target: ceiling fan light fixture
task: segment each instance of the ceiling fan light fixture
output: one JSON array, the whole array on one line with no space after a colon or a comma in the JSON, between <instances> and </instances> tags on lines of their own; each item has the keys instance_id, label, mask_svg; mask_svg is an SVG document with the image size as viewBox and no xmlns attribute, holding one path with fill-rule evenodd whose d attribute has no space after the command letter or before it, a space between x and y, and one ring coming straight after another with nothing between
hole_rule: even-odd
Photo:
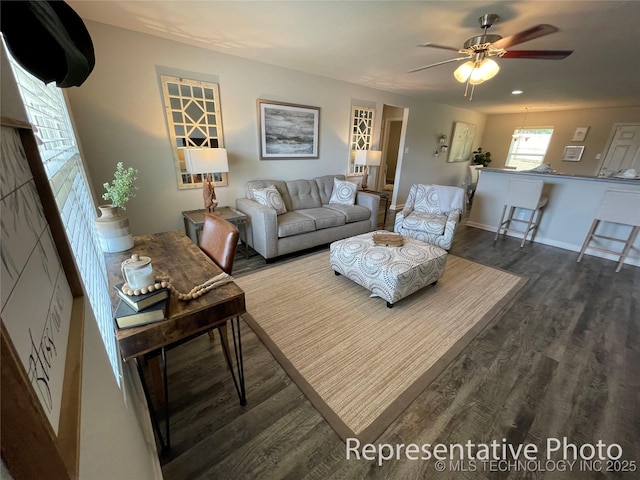
<instances>
[{"instance_id":1,"label":"ceiling fan light fixture","mask_svg":"<svg viewBox=\"0 0 640 480\"><path fill-rule=\"evenodd\" d=\"M466 83L468 80L471 85L477 85L494 77L499 72L499 66L493 59L485 58L480 61L468 61L458 67L454 73L454 77L461 83Z\"/></svg>"},{"instance_id":2,"label":"ceiling fan light fixture","mask_svg":"<svg viewBox=\"0 0 640 480\"><path fill-rule=\"evenodd\" d=\"M454 76L457 81L461 83L466 83L473 71L475 67L475 63L472 61L468 61L458 67L454 72Z\"/></svg>"},{"instance_id":3,"label":"ceiling fan light fixture","mask_svg":"<svg viewBox=\"0 0 640 480\"><path fill-rule=\"evenodd\" d=\"M573 51L557 50L509 50L514 46L559 31L556 27L546 24L537 25L507 37L487 33L488 29L501 17L495 14L485 14L478 19L483 32L466 40L462 49L431 43L422 44L421 47L428 47L454 51L467 56L446 60L408 71L411 73L453 62L468 60L455 70L454 76L457 81L465 84L465 98L470 91L469 101L473 98L474 87L494 77L499 72L499 66L495 61L486 57L560 60L570 55ZM521 91L513 91L514 96L523 92Z\"/></svg>"}]
</instances>

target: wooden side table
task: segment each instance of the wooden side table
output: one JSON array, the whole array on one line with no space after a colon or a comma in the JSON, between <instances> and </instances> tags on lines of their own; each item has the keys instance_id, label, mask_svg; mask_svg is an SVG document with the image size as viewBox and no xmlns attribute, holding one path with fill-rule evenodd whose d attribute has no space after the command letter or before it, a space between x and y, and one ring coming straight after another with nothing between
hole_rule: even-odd
<instances>
[{"instance_id":1,"label":"wooden side table","mask_svg":"<svg viewBox=\"0 0 640 480\"><path fill-rule=\"evenodd\" d=\"M374 194L380 196L383 201L384 199L385 205L383 224L383 230L385 226L387 218L387 214L389 206L389 192L387 191L376 191L367 189L365 190L359 190L368 193Z\"/></svg>"},{"instance_id":2,"label":"wooden side table","mask_svg":"<svg viewBox=\"0 0 640 480\"><path fill-rule=\"evenodd\" d=\"M218 207L212 213L217 215L235 225L240 233L240 237L245 246L244 252L245 258L249 258L248 244L246 234L246 225L248 218L246 215L228 206ZM204 209L198 209L200 210L182 211L185 229L185 234L189 237L198 245L200 241L200 234L202 231L204 223L204 217L208 210ZM194 232L195 240L192 235L192 231Z\"/></svg>"}]
</instances>

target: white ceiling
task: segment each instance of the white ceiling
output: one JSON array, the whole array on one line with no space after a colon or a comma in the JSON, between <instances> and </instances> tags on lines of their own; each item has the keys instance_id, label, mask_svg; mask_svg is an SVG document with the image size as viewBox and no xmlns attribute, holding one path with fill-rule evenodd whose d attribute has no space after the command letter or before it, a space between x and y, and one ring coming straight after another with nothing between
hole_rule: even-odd
<instances>
[{"instance_id":1,"label":"white ceiling","mask_svg":"<svg viewBox=\"0 0 640 480\"><path fill-rule=\"evenodd\" d=\"M640 105L640 1L499 1L337 1L139 1L90 1L68 0L68 4L83 18L149 34L245 58L401 94L422 97L430 101L488 113L522 112L525 108L541 111ZM549 49L574 50L573 54L563 60L497 59L501 69L496 77L477 87L471 103L464 96L464 85L455 81L452 74L459 63L455 62L415 73L406 73L411 69L460 56L454 52L416 46L429 42L460 48L466 39L482 33L477 20L484 13L496 13L502 18L488 32L506 37L538 24L547 23L557 27L559 32L518 45L511 49ZM525 90L521 96L510 95L513 89Z\"/></svg>"}]
</instances>

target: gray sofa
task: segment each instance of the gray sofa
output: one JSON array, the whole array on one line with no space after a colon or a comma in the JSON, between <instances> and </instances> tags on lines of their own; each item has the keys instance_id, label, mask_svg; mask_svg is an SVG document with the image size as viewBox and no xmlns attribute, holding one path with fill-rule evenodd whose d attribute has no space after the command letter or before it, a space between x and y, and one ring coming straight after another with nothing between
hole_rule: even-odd
<instances>
[{"instance_id":1,"label":"gray sofa","mask_svg":"<svg viewBox=\"0 0 640 480\"><path fill-rule=\"evenodd\" d=\"M337 240L376 230L380 196L358 191L353 205L330 204L335 179L344 180L344 175L328 175L308 180L283 181L279 180L256 180L247 182L245 190L246 198L236 199L236 209L248 216L249 220L246 231L248 244L267 260L294 252L329 243ZM256 202L252 190L268 187L273 184L280 194L287 212L278 215L275 209Z\"/></svg>"}]
</instances>

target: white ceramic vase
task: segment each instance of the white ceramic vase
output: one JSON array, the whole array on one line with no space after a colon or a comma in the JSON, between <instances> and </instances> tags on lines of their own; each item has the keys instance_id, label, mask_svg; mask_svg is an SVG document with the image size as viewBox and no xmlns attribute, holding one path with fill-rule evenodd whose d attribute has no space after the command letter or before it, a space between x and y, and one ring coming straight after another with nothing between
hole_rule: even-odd
<instances>
[{"instance_id":1,"label":"white ceramic vase","mask_svg":"<svg viewBox=\"0 0 640 480\"><path fill-rule=\"evenodd\" d=\"M98 207L101 213L100 217L95 221L96 230L100 243L103 252L108 253L122 252L131 248L135 245L130 229L129 222L127 217L119 213L118 208L111 205L102 205Z\"/></svg>"}]
</instances>

